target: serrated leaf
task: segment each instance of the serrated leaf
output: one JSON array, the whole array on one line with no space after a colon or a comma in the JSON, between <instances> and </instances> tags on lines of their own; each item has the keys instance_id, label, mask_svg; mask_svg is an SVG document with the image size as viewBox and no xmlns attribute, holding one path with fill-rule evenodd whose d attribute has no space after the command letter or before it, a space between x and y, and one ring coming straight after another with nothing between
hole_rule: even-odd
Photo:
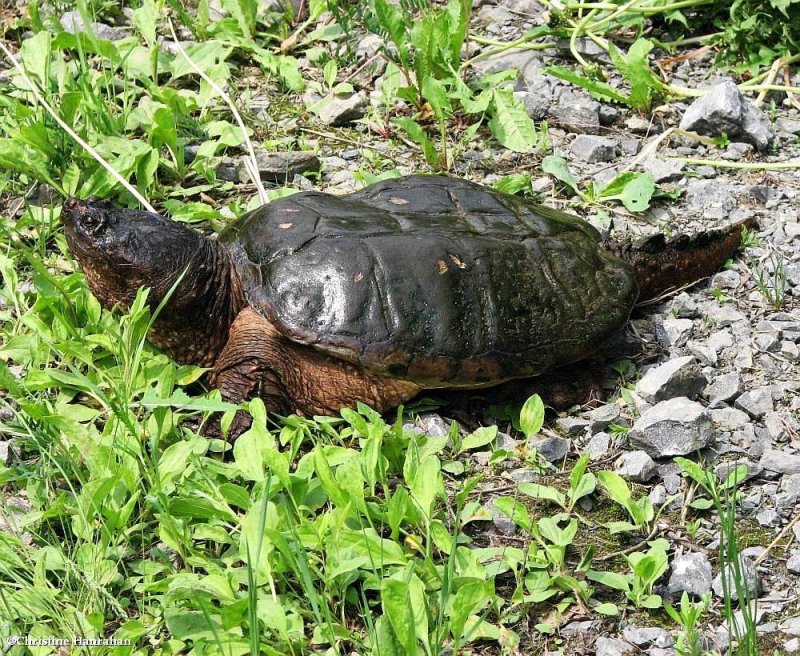
<instances>
[{"instance_id":1,"label":"serrated leaf","mask_svg":"<svg viewBox=\"0 0 800 656\"><path fill-rule=\"evenodd\" d=\"M515 97L510 89L495 89L493 93L493 100L494 112L489 124L491 132L501 145L515 152L524 153L528 152L536 146L538 142L535 126L521 101Z\"/></svg>"},{"instance_id":2,"label":"serrated leaf","mask_svg":"<svg viewBox=\"0 0 800 656\"><path fill-rule=\"evenodd\" d=\"M648 56L653 47L653 43L646 38L639 38L632 45L624 56L613 43L609 41L609 53L613 63L631 87L631 92L627 100L628 104L637 109L649 110L654 92L660 92L664 87L664 83L655 76L649 65Z\"/></svg>"}]
</instances>

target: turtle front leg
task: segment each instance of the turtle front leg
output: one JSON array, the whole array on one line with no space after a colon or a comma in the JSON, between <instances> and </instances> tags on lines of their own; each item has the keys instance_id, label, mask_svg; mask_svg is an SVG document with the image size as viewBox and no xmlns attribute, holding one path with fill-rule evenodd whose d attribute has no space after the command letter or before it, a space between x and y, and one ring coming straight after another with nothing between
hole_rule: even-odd
<instances>
[{"instance_id":1,"label":"turtle front leg","mask_svg":"<svg viewBox=\"0 0 800 656\"><path fill-rule=\"evenodd\" d=\"M380 412L396 406L413 397L421 388L416 384L371 373L353 364L331 357L308 346L294 343L279 333L270 322L251 308L246 308L236 318L231 327L228 340L216 363L210 383L220 390L224 400L237 403L257 397L262 399L268 411L286 415L292 412L308 415L336 415L343 407L353 407L361 401ZM238 412L228 438L233 440L250 426L250 416Z\"/></svg>"}]
</instances>

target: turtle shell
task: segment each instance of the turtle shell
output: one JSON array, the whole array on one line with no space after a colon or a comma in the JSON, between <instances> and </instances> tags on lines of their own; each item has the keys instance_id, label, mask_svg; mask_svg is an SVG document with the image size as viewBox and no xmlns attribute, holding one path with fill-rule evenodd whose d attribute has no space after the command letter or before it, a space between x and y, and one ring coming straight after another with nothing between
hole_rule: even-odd
<instances>
[{"instance_id":1,"label":"turtle shell","mask_svg":"<svg viewBox=\"0 0 800 656\"><path fill-rule=\"evenodd\" d=\"M601 248L599 233L582 219L462 180L440 176L416 175L383 181L342 197L304 191L261 207L238 220L221 235L244 284L249 304L288 338L375 371L430 387L482 385L539 374L552 367L585 358L625 324L638 293L631 267Z\"/></svg>"}]
</instances>

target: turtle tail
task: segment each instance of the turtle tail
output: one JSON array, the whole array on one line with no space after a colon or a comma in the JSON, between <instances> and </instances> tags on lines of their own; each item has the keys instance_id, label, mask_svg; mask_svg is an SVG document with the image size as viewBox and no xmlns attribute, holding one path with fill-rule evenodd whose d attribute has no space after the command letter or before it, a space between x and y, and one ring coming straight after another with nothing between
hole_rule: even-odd
<instances>
[{"instance_id":1,"label":"turtle tail","mask_svg":"<svg viewBox=\"0 0 800 656\"><path fill-rule=\"evenodd\" d=\"M657 234L637 243L630 241L620 241L609 238L604 243L605 249L632 265L639 288L638 304L649 301L706 277L718 270L735 252L741 243L742 229L755 225L755 220L751 218L722 228L701 232L691 236L681 235L667 240L663 234Z\"/></svg>"}]
</instances>

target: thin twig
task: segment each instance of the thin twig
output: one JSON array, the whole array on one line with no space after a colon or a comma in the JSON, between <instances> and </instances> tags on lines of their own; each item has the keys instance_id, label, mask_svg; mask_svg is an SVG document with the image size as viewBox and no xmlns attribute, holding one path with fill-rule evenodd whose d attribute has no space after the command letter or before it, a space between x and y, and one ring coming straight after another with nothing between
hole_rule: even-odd
<instances>
[{"instance_id":1,"label":"thin twig","mask_svg":"<svg viewBox=\"0 0 800 656\"><path fill-rule=\"evenodd\" d=\"M775 60L770 68L764 84L768 86L773 84L780 70L784 65L783 59L779 57ZM755 106L760 107L763 103L769 90L762 85L762 88L754 102Z\"/></svg>"},{"instance_id":2,"label":"thin twig","mask_svg":"<svg viewBox=\"0 0 800 656\"><path fill-rule=\"evenodd\" d=\"M245 166L258 191L260 201L264 204L268 203L269 199L260 177L257 159L246 127L236 107L226 92L215 82L192 60L179 41L171 19L167 18L167 22L177 49L193 69L197 73L207 82L229 107L242 133L249 157L245 159Z\"/></svg>"},{"instance_id":3,"label":"thin twig","mask_svg":"<svg viewBox=\"0 0 800 656\"><path fill-rule=\"evenodd\" d=\"M146 210L155 214L157 212L144 196L127 180L110 165L100 154L80 137L70 126L66 124L45 99L43 94L26 72L20 62L18 62L4 43L0 40L0 48L28 85L30 91L61 128L72 138L120 183L127 191L133 195Z\"/></svg>"}]
</instances>

